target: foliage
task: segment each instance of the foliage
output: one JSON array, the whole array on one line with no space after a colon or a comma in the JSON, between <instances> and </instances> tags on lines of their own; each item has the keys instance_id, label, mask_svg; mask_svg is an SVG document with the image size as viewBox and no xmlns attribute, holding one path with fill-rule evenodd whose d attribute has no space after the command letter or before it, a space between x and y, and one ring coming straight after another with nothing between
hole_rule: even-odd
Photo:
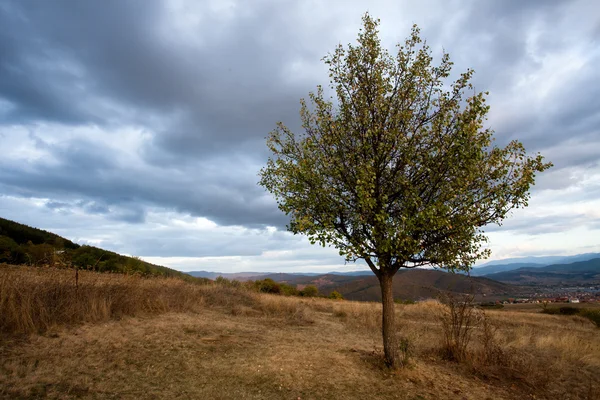
<instances>
[{"instance_id":1,"label":"foliage","mask_svg":"<svg viewBox=\"0 0 600 400\"><path fill-rule=\"evenodd\" d=\"M468 270L476 260L490 255L483 229L486 224L500 224L512 209L526 206L536 173L551 167L540 154L529 156L520 142L513 140L505 148L495 145L492 130L484 126L489 107L486 103L486 93L476 93L471 82L473 71L468 69L452 83L447 83L453 65L448 54L443 53L439 65L434 66L430 49L421 38L418 27L414 26L408 38L393 55L381 47L378 29L379 21L365 14L357 45L339 46L323 59L329 68L330 87L335 96L329 97L320 85L309 97L309 101L301 100L300 116L303 132L296 135L280 121L267 138L267 145L272 154L261 171L259 184L273 194L281 210L290 217L289 231L307 235L311 243L335 246L348 262L364 259L381 283L383 311L383 333L386 361L391 365L395 364L394 318L392 284L393 277L400 268L429 264L454 270Z\"/></svg>"},{"instance_id":2,"label":"foliage","mask_svg":"<svg viewBox=\"0 0 600 400\"><path fill-rule=\"evenodd\" d=\"M401 365L405 366L409 364L411 359L414 354L414 345L408 338L403 336L399 338L398 342L399 352L400 357L399 358Z\"/></svg>"},{"instance_id":3,"label":"foliage","mask_svg":"<svg viewBox=\"0 0 600 400\"><path fill-rule=\"evenodd\" d=\"M599 328L600 328L600 310L598 309L581 309L579 313L582 317L588 318L590 320Z\"/></svg>"},{"instance_id":4,"label":"foliage","mask_svg":"<svg viewBox=\"0 0 600 400\"><path fill-rule=\"evenodd\" d=\"M544 308L541 312L546 314L557 315L578 315L582 317L586 318L593 322L596 326L600 327L600 309L590 309L571 307L565 306L563 307L550 307Z\"/></svg>"},{"instance_id":5,"label":"foliage","mask_svg":"<svg viewBox=\"0 0 600 400\"><path fill-rule=\"evenodd\" d=\"M283 293L282 292L280 284L269 278L265 278L267 279L259 280L255 281L254 284L258 291L264 293L279 294Z\"/></svg>"},{"instance_id":6,"label":"foliage","mask_svg":"<svg viewBox=\"0 0 600 400\"><path fill-rule=\"evenodd\" d=\"M409 305L417 303L413 300L409 299L402 300L404 299L394 299L394 301L396 304L400 304Z\"/></svg>"},{"instance_id":7,"label":"foliage","mask_svg":"<svg viewBox=\"0 0 600 400\"><path fill-rule=\"evenodd\" d=\"M11 238L7 236L0 235L0 263L9 263L20 264L26 262L26 257L25 253L21 247Z\"/></svg>"},{"instance_id":8,"label":"foliage","mask_svg":"<svg viewBox=\"0 0 600 400\"><path fill-rule=\"evenodd\" d=\"M550 308L551 307L544 308L541 313L550 314L571 315L575 315L579 313L580 309L573 307L565 306L563 307L557 307L559 308L554 307Z\"/></svg>"},{"instance_id":9,"label":"foliage","mask_svg":"<svg viewBox=\"0 0 600 400\"><path fill-rule=\"evenodd\" d=\"M175 277L194 283L205 283L206 279L195 278L184 273L168 268L148 263L137 257L125 256L99 248L85 245L81 246L52 233L0 218L0 262L10 263L15 265L24 264L34 266L73 267L79 269L87 269L102 272L113 272L156 276Z\"/></svg>"},{"instance_id":10,"label":"foliage","mask_svg":"<svg viewBox=\"0 0 600 400\"><path fill-rule=\"evenodd\" d=\"M343 295L340 293L336 291L332 291L329 295L328 298L336 300L341 300L343 299Z\"/></svg>"},{"instance_id":11,"label":"foliage","mask_svg":"<svg viewBox=\"0 0 600 400\"><path fill-rule=\"evenodd\" d=\"M289 296L298 296L299 292L294 286L284 283L280 282L282 283L279 283L281 289L281 293L284 295Z\"/></svg>"},{"instance_id":12,"label":"foliage","mask_svg":"<svg viewBox=\"0 0 600 400\"><path fill-rule=\"evenodd\" d=\"M504 305L499 303L492 302L489 302L485 303L481 303L480 306L481 308L488 309L503 309L504 307Z\"/></svg>"},{"instance_id":13,"label":"foliage","mask_svg":"<svg viewBox=\"0 0 600 400\"><path fill-rule=\"evenodd\" d=\"M22 247L24 249L27 259L28 263L35 266L44 264L49 265L54 265L57 260L57 251L52 245L45 243L37 244L33 244L30 240L26 245Z\"/></svg>"},{"instance_id":14,"label":"foliage","mask_svg":"<svg viewBox=\"0 0 600 400\"><path fill-rule=\"evenodd\" d=\"M312 285L308 285L305 287L300 292L300 296L307 297L314 297L318 296L318 289L316 286Z\"/></svg>"},{"instance_id":15,"label":"foliage","mask_svg":"<svg viewBox=\"0 0 600 400\"><path fill-rule=\"evenodd\" d=\"M57 248L75 249L79 247L79 245L50 232L32 227L2 218L0 218L0 235L7 236L13 239L18 245L23 245L29 242L33 244L49 244Z\"/></svg>"},{"instance_id":16,"label":"foliage","mask_svg":"<svg viewBox=\"0 0 600 400\"><path fill-rule=\"evenodd\" d=\"M268 137L267 144L273 155L261 171L260 184L274 194L281 210L291 217L289 228L292 232L306 234L312 242L334 245L349 260L364 259L383 270L428 263L451 268L464 268L489 252L479 247L486 240L480 228L489 223L500 223L511 209L526 206L535 174L550 167L539 154L530 158L520 142L514 141L503 148L493 144L493 131L483 127L488 109L484 93L476 93L464 100L465 92L474 90L470 80L474 71L467 70L447 89L446 79L450 75L452 64L448 54L443 55L439 66L433 66L430 48L422 42L417 26L395 56L382 49L378 35L378 22L367 14L363 19L364 27L358 35L359 46L339 47L324 59L330 70L331 86L338 100L327 98L322 87L310 95L310 105L302 99L300 112L304 133L296 135L282 123Z\"/></svg>"}]
</instances>

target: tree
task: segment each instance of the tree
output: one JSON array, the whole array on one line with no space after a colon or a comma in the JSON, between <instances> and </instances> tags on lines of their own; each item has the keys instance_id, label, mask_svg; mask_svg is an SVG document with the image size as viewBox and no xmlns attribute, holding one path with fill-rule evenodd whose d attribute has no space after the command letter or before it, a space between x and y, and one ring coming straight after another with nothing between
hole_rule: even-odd
<instances>
[{"instance_id":1,"label":"tree","mask_svg":"<svg viewBox=\"0 0 600 400\"><path fill-rule=\"evenodd\" d=\"M300 291L300 295L304 297L314 297L318 296L318 289L316 286L312 285L309 285L305 287Z\"/></svg>"},{"instance_id":2,"label":"tree","mask_svg":"<svg viewBox=\"0 0 600 400\"><path fill-rule=\"evenodd\" d=\"M337 300L341 300L343 299L343 295L340 293L336 291L332 291L328 297L331 299Z\"/></svg>"},{"instance_id":3,"label":"tree","mask_svg":"<svg viewBox=\"0 0 600 400\"><path fill-rule=\"evenodd\" d=\"M492 130L483 126L490 107L485 104L487 93L476 93L470 81L474 71L468 70L446 87L452 66L449 55L444 53L438 66L433 66L430 48L421 40L418 26L413 26L411 34L393 56L381 46L378 31L379 21L365 14L357 45L339 46L323 59L329 68L330 86L336 96L327 97L322 87L309 94L310 104L302 98L300 113L304 132L296 135L281 122L268 136L267 143L272 155L260 173L260 184L273 194L279 206L291 219L288 228L291 232L306 234L311 242L334 246L347 261L364 260L379 280L382 296L382 334L386 363L393 368L397 363L394 304L392 289L393 277L399 269L430 265L446 268L451 271L469 269L477 259L489 256L490 251L482 246L487 239L482 228L491 223L500 224L512 209L527 206L530 188L534 183L535 174L551 167L540 154L528 156L521 142L513 141L504 147L495 145Z\"/></svg>"}]
</instances>

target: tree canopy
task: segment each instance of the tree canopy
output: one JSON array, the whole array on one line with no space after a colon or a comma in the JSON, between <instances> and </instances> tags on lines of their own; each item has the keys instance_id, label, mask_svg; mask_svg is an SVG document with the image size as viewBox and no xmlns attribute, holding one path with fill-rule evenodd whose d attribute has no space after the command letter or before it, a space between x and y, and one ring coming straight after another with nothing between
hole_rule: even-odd
<instances>
[{"instance_id":1,"label":"tree canopy","mask_svg":"<svg viewBox=\"0 0 600 400\"><path fill-rule=\"evenodd\" d=\"M452 269L465 269L490 252L481 245L487 240L481 228L490 223L500 224L511 209L526 206L535 174L549 167L541 155L528 156L521 142L513 141L503 148L494 145L492 129L483 127L489 107L486 103L486 93L475 93L470 81L474 71L468 70L449 86L445 83L453 68L449 55L444 53L438 66L433 66L430 48L420 39L418 26L414 26L411 35L393 56L382 48L378 35L378 21L365 14L357 45L340 46L325 58L336 99L326 97L322 86L309 95L310 103L301 100L302 133L292 133L282 122L268 137L268 146L274 155L262 170L260 183L276 196L280 209L291 217L289 228L292 232L306 234L311 241L335 246L347 260L365 259L377 275L382 268L396 271L400 268L431 264ZM466 92L474 93L465 99Z\"/></svg>"},{"instance_id":2,"label":"tree canopy","mask_svg":"<svg viewBox=\"0 0 600 400\"><path fill-rule=\"evenodd\" d=\"M529 156L521 142L514 140L502 147L495 144L493 130L484 125L490 108L486 103L487 92L476 92L471 82L473 70L464 71L452 83L447 83L453 65L448 54L444 53L439 64L434 66L431 50L421 38L419 28L414 25L410 35L393 55L382 47L378 34L379 21L365 14L357 45L339 46L323 59L329 68L330 87L334 95L329 97L321 86L309 95L309 101L301 100L300 114L303 131L296 134L280 122L266 140L272 155L260 173L260 184L275 196L280 209L290 217L289 231L307 235L311 242L335 246L348 261L364 259L379 280L382 292L383 316L382 329L386 362L393 367L396 363L394 311L392 280L398 269L428 265L467 271L476 260L489 256L483 227L489 224L501 224L511 209L527 206L530 187L534 184L535 174L551 167L540 154Z\"/></svg>"}]
</instances>

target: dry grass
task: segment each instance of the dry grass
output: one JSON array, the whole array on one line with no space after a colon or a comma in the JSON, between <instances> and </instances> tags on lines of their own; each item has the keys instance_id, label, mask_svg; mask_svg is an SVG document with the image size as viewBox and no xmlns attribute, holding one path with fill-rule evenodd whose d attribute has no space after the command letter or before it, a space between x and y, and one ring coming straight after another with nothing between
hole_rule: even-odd
<instances>
[{"instance_id":1,"label":"dry grass","mask_svg":"<svg viewBox=\"0 0 600 400\"><path fill-rule=\"evenodd\" d=\"M172 311L192 311L201 306L204 299L202 287L186 283L178 279L143 278L139 276L115 274L102 274L86 271L78 271L77 281L74 270L47 268L15 267L3 265L0 269L0 331L10 333L29 333L46 331L54 326L69 325L87 322L103 322L115 318L145 314L156 314Z\"/></svg>"},{"instance_id":2,"label":"dry grass","mask_svg":"<svg viewBox=\"0 0 600 400\"><path fill-rule=\"evenodd\" d=\"M409 367L393 372L383 367L380 333L381 306L376 303L306 299L253 293L221 286L197 286L182 282L111 275L81 275L78 292L88 287L88 296L78 298L83 304L71 305L73 271L14 269L0 267L0 294L3 329L34 333L24 336L0 335L0 398L149 398L349 399L353 398L404 399L600 399L600 391L596 377L600 371L600 332L588 319L520 312L486 311L487 326L479 325L473 329L467 360L460 363L446 361L439 355L443 342L443 330L438 315L445 307L434 301L397 307L400 334L411 342L413 357ZM32 314L19 320L42 322L16 323L19 310ZM4 319L5 310L12 310L11 323Z\"/></svg>"}]
</instances>

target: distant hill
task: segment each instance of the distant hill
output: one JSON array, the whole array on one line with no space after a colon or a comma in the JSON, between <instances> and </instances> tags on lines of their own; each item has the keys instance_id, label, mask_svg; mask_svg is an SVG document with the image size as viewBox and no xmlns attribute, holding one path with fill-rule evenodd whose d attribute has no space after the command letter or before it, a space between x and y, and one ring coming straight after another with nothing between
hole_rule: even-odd
<instances>
[{"instance_id":1,"label":"distant hill","mask_svg":"<svg viewBox=\"0 0 600 400\"><path fill-rule=\"evenodd\" d=\"M474 268L470 271L471 276L486 276L492 274L513 270L520 268L540 268L546 266L546 264L524 263L514 263L512 264L500 264L492 265L484 267Z\"/></svg>"},{"instance_id":2,"label":"distant hill","mask_svg":"<svg viewBox=\"0 0 600 400\"><path fill-rule=\"evenodd\" d=\"M261 279L263 276L268 275L268 273L260 272L251 272L229 273L214 272L204 271L192 271L186 273L194 277L205 278L213 280L219 277L228 278L226 279L242 281Z\"/></svg>"},{"instance_id":3,"label":"distant hill","mask_svg":"<svg viewBox=\"0 0 600 400\"><path fill-rule=\"evenodd\" d=\"M0 217L0 263L14 264L18 265L23 264L37 266L75 267L103 272L140 273L148 275L155 275L175 277L190 281L195 280L187 274L162 266L152 264L135 257L126 256L92 246L80 245L53 233L5 219Z\"/></svg>"},{"instance_id":4,"label":"distant hill","mask_svg":"<svg viewBox=\"0 0 600 400\"><path fill-rule=\"evenodd\" d=\"M594 258L594 259L565 264L558 264L542 267L534 268L528 267L486 275L487 278L511 284L526 285L549 285L600 284L600 258Z\"/></svg>"},{"instance_id":5,"label":"distant hill","mask_svg":"<svg viewBox=\"0 0 600 400\"><path fill-rule=\"evenodd\" d=\"M521 288L481 277L475 278L459 274L453 274L437 270L416 269L412 270L402 270L398 272L394 279L393 289L395 298L406 300L417 300L437 297L442 293L448 292L457 293L475 293L479 298L486 297L500 297L518 294L522 292ZM329 274L314 276L306 276L287 274L273 274L262 277L294 285L314 285L318 287L320 292L327 295L335 290L343 295L345 299L364 301L381 301L381 294L378 280L372 273L368 276L337 275Z\"/></svg>"},{"instance_id":6,"label":"distant hill","mask_svg":"<svg viewBox=\"0 0 600 400\"><path fill-rule=\"evenodd\" d=\"M374 273L370 270L363 270L361 271L339 272L328 272L327 274L335 275L354 276L370 276Z\"/></svg>"},{"instance_id":7,"label":"distant hill","mask_svg":"<svg viewBox=\"0 0 600 400\"><path fill-rule=\"evenodd\" d=\"M469 273L473 276L483 276L496 273L513 270L520 268L537 268L557 264L568 264L581 261L585 261L600 257L600 253L586 253L570 256L554 256L528 257L512 258L492 261L479 267L473 268Z\"/></svg>"},{"instance_id":8,"label":"distant hill","mask_svg":"<svg viewBox=\"0 0 600 400\"><path fill-rule=\"evenodd\" d=\"M199 271L186 272L191 276L211 279L215 279L220 276L232 280L244 281L268 278L272 276L284 276L290 279L297 277L312 277L326 275L353 276L370 276L374 274L370 271L331 272L325 273L326 274L318 273L281 273L259 272L250 272L228 273L219 272Z\"/></svg>"}]
</instances>

